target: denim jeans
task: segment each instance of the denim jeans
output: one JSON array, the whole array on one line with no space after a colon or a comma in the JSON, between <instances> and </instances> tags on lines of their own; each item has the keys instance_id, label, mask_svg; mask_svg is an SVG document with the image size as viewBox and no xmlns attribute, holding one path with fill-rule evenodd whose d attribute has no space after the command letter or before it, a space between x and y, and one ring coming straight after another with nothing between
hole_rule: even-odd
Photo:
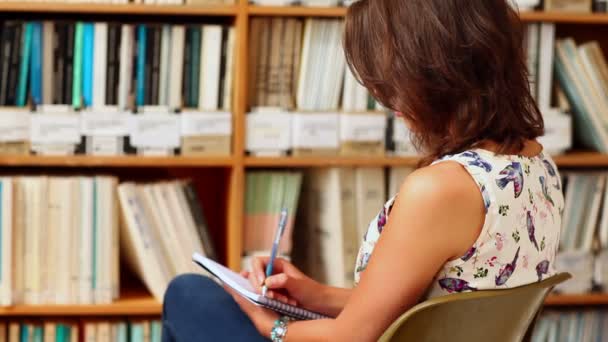
<instances>
[{"instance_id":1,"label":"denim jeans","mask_svg":"<svg viewBox=\"0 0 608 342\"><path fill-rule=\"evenodd\" d=\"M210 341L268 342L268 339L260 335L251 321L242 311L230 295L220 286L212 280L200 275L189 274L177 277L170 284L165 295L163 310L163 342Z\"/></svg>"}]
</instances>

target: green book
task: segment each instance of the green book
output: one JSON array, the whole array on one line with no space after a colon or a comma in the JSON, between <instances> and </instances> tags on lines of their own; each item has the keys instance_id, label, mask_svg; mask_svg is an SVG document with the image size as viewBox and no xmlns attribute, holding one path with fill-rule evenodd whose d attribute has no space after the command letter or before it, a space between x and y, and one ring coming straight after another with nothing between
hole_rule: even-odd
<instances>
[{"instance_id":1,"label":"green book","mask_svg":"<svg viewBox=\"0 0 608 342\"><path fill-rule=\"evenodd\" d=\"M41 326L35 326L33 329L33 342L43 342L43 327Z\"/></svg>"},{"instance_id":2,"label":"green book","mask_svg":"<svg viewBox=\"0 0 608 342\"><path fill-rule=\"evenodd\" d=\"M55 341L58 342L62 342L66 341L65 338L65 328L63 324L58 324L56 325L55 334Z\"/></svg>"},{"instance_id":3,"label":"green book","mask_svg":"<svg viewBox=\"0 0 608 342\"><path fill-rule=\"evenodd\" d=\"M80 108L82 105L82 73L83 65L82 66L83 53L84 24L81 22L77 22L75 28L74 48L73 57L73 67L72 90L72 106L75 108Z\"/></svg>"},{"instance_id":4,"label":"green book","mask_svg":"<svg viewBox=\"0 0 608 342\"><path fill-rule=\"evenodd\" d=\"M152 321L151 324L151 342L161 342L161 322L159 321Z\"/></svg>"},{"instance_id":5,"label":"green book","mask_svg":"<svg viewBox=\"0 0 608 342\"><path fill-rule=\"evenodd\" d=\"M190 97L189 102L190 107L194 108L198 107L200 80L200 68L201 46L201 27L192 27L191 40L191 58L190 58L192 70L191 79L191 88L189 93Z\"/></svg>"},{"instance_id":6,"label":"green book","mask_svg":"<svg viewBox=\"0 0 608 342\"><path fill-rule=\"evenodd\" d=\"M124 322L122 322L117 324L117 333L116 342L127 342L128 340L128 333L127 324Z\"/></svg>"},{"instance_id":7,"label":"green book","mask_svg":"<svg viewBox=\"0 0 608 342\"><path fill-rule=\"evenodd\" d=\"M30 62L31 47L33 24L31 23L26 23L24 27L25 28L21 48L21 57L19 75L17 86L16 105L21 107L26 105L27 101L27 93L28 77Z\"/></svg>"}]
</instances>

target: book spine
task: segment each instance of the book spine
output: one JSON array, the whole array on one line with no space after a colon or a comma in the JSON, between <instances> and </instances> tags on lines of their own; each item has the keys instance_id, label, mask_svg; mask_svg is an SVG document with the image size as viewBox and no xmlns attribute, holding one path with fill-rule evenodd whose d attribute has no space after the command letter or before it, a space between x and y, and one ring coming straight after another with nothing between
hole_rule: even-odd
<instances>
[{"instance_id":1,"label":"book spine","mask_svg":"<svg viewBox=\"0 0 608 342\"><path fill-rule=\"evenodd\" d=\"M211 259L217 260L217 256L211 236L208 230L208 226L202 209L200 200L192 183L187 183L183 185L184 193L194 220L206 254Z\"/></svg>"},{"instance_id":2,"label":"book spine","mask_svg":"<svg viewBox=\"0 0 608 342\"><path fill-rule=\"evenodd\" d=\"M123 110L127 108L129 104L129 96L132 84L133 66L133 42L134 38L133 33L133 25L122 24L120 28L121 32L120 39L119 64L117 104L120 110Z\"/></svg>"},{"instance_id":3,"label":"book spine","mask_svg":"<svg viewBox=\"0 0 608 342\"><path fill-rule=\"evenodd\" d=\"M14 27L8 23L4 23L4 28L0 42L0 53L2 57L0 64L0 106L4 106L8 105L7 101L7 97L8 93L9 67L11 60L11 49L12 45L13 37L15 33Z\"/></svg>"},{"instance_id":4,"label":"book spine","mask_svg":"<svg viewBox=\"0 0 608 342\"><path fill-rule=\"evenodd\" d=\"M92 25L94 36L90 62L93 73L91 81L91 86L92 98L91 105L95 107L105 106L106 102L106 90L108 41L108 23L96 23Z\"/></svg>"},{"instance_id":5,"label":"book spine","mask_svg":"<svg viewBox=\"0 0 608 342\"><path fill-rule=\"evenodd\" d=\"M24 25L20 23L15 23L14 28L14 33L11 45L10 58L8 77L8 82L6 99L5 103L8 105L16 105L17 87L18 83L21 57L21 47L23 43Z\"/></svg>"},{"instance_id":6,"label":"book spine","mask_svg":"<svg viewBox=\"0 0 608 342\"><path fill-rule=\"evenodd\" d=\"M107 57L106 58L107 64L106 68L107 72L105 88L106 86L106 104L111 105L117 105L117 96L119 72L119 50L118 45L120 41L120 27L116 24L111 24L108 29Z\"/></svg>"},{"instance_id":7,"label":"book spine","mask_svg":"<svg viewBox=\"0 0 608 342\"><path fill-rule=\"evenodd\" d=\"M136 66L137 70L136 83L136 106L141 106L145 105L145 85L146 80L145 75L146 53L146 43L147 29L145 25L139 25L137 28L138 41L137 44L137 62Z\"/></svg>"},{"instance_id":8,"label":"book spine","mask_svg":"<svg viewBox=\"0 0 608 342\"><path fill-rule=\"evenodd\" d=\"M77 24L71 23L66 25L66 44L64 52L65 59L64 76L64 95L63 104L73 104L74 82L74 54L75 50L76 28Z\"/></svg>"},{"instance_id":9,"label":"book spine","mask_svg":"<svg viewBox=\"0 0 608 342\"><path fill-rule=\"evenodd\" d=\"M171 53L170 49L171 43L171 34L172 30L170 25L163 25L162 29L161 46L160 50L159 91L158 104L165 106L169 106L169 81L170 77L169 69L171 65L169 61Z\"/></svg>"},{"instance_id":10,"label":"book spine","mask_svg":"<svg viewBox=\"0 0 608 342\"><path fill-rule=\"evenodd\" d=\"M225 84L227 82L226 77L226 73L227 65L229 62L227 58L228 50L228 41L229 27L222 27L221 42L221 52L220 65L219 78L218 99L218 103L217 101L218 108L224 108L225 106L224 102Z\"/></svg>"},{"instance_id":11,"label":"book spine","mask_svg":"<svg viewBox=\"0 0 608 342\"><path fill-rule=\"evenodd\" d=\"M65 24L57 23L54 25L53 44L53 78L52 87L53 89L52 104L59 104L64 103L64 94L65 90L64 85L65 63L65 57L64 53L66 48L67 33L67 27Z\"/></svg>"},{"instance_id":12,"label":"book spine","mask_svg":"<svg viewBox=\"0 0 608 342\"><path fill-rule=\"evenodd\" d=\"M83 47L84 29L84 25L82 22L78 22L75 27L74 38L74 44L72 66L73 73L72 74L72 105L74 108L78 108L82 107L82 103L83 67Z\"/></svg>"},{"instance_id":13,"label":"book spine","mask_svg":"<svg viewBox=\"0 0 608 342\"><path fill-rule=\"evenodd\" d=\"M192 37L191 57L192 73L191 80L190 103L191 107L197 108L199 104L198 97L199 93L200 81L199 76L201 72L200 68L201 50L201 27L196 25L193 29L191 39Z\"/></svg>"},{"instance_id":14,"label":"book spine","mask_svg":"<svg viewBox=\"0 0 608 342\"><path fill-rule=\"evenodd\" d=\"M184 55L183 53L184 60L183 64L184 68L182 90L182 97L184 100L184 107L192 107L191 100L191 95L192 89L191 85L192 73L192 61L191 57L192 43L192 28L188 27L186 30L184 49Z\"/></svg>"},{"instance_id":15,"label":"book spine","mask_svg":"<svg viewBox=\"0 0 608 342\"><path fill-rule=\"evenodd\" d=\"M53 104L53 95L55 91L53 87L55 74L54 64L55 32L54 23L51 21L45 21L43 24L43 29L42 68L42 102L46 104Z\"/></svg>"},{"instance_id":16,"label":"book spine","mask_svg":"<svg viewBox=\"0 0 608 342\"><path fill-rule=\"evenodd\" d=\"M85 107L89 107L93 105L93 98L94 66L95 26L91 23L85 23L83 29L82 59L82 90L83 104Z\"/></svg>"},{"instance_id":17,"label":"book spine","mask_svg":"<svg viewBox=\"0 0 608 342\"><path fill-rule=\"evenodd\" d=\"M154 45L156 33L156 27L148 27L147 30L146 44L145 49L146 49L145 68L144 70L146 83L144 85L144 94L145 98L144 100L144 104L149 105L153 104L152 101L152 81L152 66L154 54Z\"/></svg>"},{"instance_id":18,"label":"book spine","mask_svg":"<svg viewBox=\"0 0 608 342\"><path fill-rule=\"evenodd\" d=\"M32 23L26 23L24 29L24 34L21 47L21 58L19 72L19 79L17 89L16 106L25 106L27 99L27 90L28 76L30 60L31 47L32 33L33 27Z\"/></svg>"},{"instance_id":19,"label":"book spine","mask_svg":"<svg viewBox=\"0 0 608 342\"><path fill-rule=\"evenodd\" d=\"M42 54L43 50L42 31L42 23L38 22L31 23L32 29L31 37L30 78L30 92L32 101L34 105L38 105L42 103Z\"/></svg>"},{"instance_id":20,"label":"book spine","mask_svg":"<svg viewBox=\"0 0 608 342\"><path fill-rule=\"evenodd\" d=\"M150 84L151 88L150 95L150 104L155 105L159 105L159 92L160 70L161 46L162 27L154 27L154 33L152 45L151 72L151 77Z\"/></svg>"}]
</instances>

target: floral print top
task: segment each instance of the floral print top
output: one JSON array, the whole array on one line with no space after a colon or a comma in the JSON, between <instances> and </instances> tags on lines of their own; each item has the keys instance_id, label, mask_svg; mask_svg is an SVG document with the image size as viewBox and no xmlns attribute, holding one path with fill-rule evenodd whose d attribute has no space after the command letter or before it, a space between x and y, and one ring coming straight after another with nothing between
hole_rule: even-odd
<instances>
[{"instance_id":1,"label":"floral print top","mask_svg":"<svg viewBox=\"0 0 608 342\"><path fill-rule=\"evenodd\" d=\"M555 274L554 262L560 238L561 217L564 205L561 180L555 164L551 158L541 153L534 157L528 157L513 155L499 155L486 150L476 149L438 159L434 164L449 161L456 162L462 165L476 182L483 198L486 210L485 221L480 235L468 252L460 258L446 263L436 276L428 291L427 298L459 292L516 287L538 281ZM394 196L370 224L357 258L354 283L358 283L372 255L373 249L381 234L394 203Z\"/></svg>"}]
</instances>

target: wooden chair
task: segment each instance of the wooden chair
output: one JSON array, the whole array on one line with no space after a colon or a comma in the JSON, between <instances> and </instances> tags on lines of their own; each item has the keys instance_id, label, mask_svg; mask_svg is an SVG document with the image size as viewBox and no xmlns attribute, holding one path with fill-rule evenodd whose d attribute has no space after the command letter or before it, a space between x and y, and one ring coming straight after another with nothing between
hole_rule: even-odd
<instances>
[{"instance_id":1,"label":"wooden chair","mask_svg":"<svg viewBox=\"0 0 608 342\"><path fill-rule=\"evenodd\" d=\"M516 288L501 290L489 290L449 295L428 300L416 306L407 312L394 322L379 340L381 342L482 342L518 342L529 339L536 318L540 312L546 297L555 286L571 278L571 274L563 273L546 279L540 282Z\"/></svg>"}]
</instances>

